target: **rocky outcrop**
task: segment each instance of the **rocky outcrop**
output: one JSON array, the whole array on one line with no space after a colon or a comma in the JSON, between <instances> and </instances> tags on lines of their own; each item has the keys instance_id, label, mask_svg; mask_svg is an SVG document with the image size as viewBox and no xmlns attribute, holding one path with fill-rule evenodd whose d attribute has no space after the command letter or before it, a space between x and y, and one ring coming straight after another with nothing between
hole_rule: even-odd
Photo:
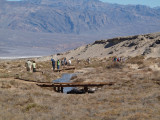
<instances>
[{"instance_id":1,"label":"rocky outcrop","mask_svg":"<svg viewBox=\"0 0 160 120\"><path fill-rule=\"evenodd\" d=\"M122 37L115 38L104 40L95 41L93 44L82 47L72 51L68 54L64 54L69 56L71 55L75 57L73 58L81 58L85 59L89 57L102 57L121 56L137 56L142 55L146 57L160 57L160 33L154 33L152 34L138 35L134 36Z\"/></svg>"}]
</instances>

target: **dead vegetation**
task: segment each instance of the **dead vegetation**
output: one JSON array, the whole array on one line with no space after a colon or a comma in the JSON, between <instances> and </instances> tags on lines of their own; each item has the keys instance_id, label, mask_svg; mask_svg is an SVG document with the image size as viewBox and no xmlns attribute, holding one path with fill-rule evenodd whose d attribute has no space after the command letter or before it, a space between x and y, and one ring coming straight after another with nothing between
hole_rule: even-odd
<instances>
[{"instance_id":1,"label":"dead vegetation","mask_svg":"<svg viewBox=\"0 0 160 120\"><path fill-rule=\"evenodd\" d=\"M2 72L0 80L0 95L1 93L0 102L0 120L9 120L26 119L41 120L45 119L50 120L67 120L72 119L83 120L137 120L158 120L160 117L160 77L160 72L157 68L149 67L156 64L159 67L159 59L151 59L153 58L145 59L140 56L134 58L130 58L124 62L113 62L111 58L107 59L91 59L91 63L89 64L83 59L78 65L75 60L73 63L76 67L77 72L79 69L79 74L71 79L74 82L116 82L116 84L112 86L106 86L97 89L97 91L93 94L81 94L77 95L57 93L50 89L43 89L35 85L35 83L30 82L26 81L22 81L18 79L14 79L14 75L18 74L17 78L18 77L23 78L30 80L43 81L49 81L58 78L63 73L54 73L51 68L51 64L50 61L46 62L37 62L38 69L44 72L32 73L26 72L24 65L24 61L17 61L1 62L0 68ZM9 76L11 72L13 76Z\"/></svg>"}]
</instances>

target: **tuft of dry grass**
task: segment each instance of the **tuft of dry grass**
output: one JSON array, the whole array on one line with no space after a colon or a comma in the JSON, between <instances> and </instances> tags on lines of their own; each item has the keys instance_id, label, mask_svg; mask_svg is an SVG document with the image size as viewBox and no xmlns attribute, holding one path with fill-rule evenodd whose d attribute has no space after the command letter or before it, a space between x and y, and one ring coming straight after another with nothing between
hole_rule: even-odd
<instances>
[{"instance_id":1,"label":"tuft of dry grass","mask_svg":"<svg viewBox=\"0 0 160 120\"><path fill-rule=\"evenodd\" d=\"M77 81L84 82L115 82L115 84L111 86L104 86L101 88L96 88L97 91L93 94L81 94L77 95L58 93L54 92L53 89L44 89L37 86L33 83L26 81L20 81L20 80L8 77L0 79L0 95L1 93L0 102L0 119L5 120L9 119L14 120L21 119L19 120L31 119L35 120L44 119L50 120L57 119L63 119L70 120L68 119L87 120L119 120L132 120L137 119L141 120L146 119L151 120L155 120L160 118L159 111L160 113L160 88L156 81L159 81L160 75L159 71L154 71L143 67L140 69L133 69L129 68L126 64L137 64L136 58L131 58L125 63L114 63L109 59L91 59L91 63L89 64L84 60L79 66L75 64L76 68L81 70L83 72L72 78L73 82ZM18 73L18 77L34 80L41 81L52 79L58 77L63 73L54 73L51 68L50 61L46 62L37 62L38 69L43 71L43 74L39 73L31 73L27 72L24 66L24 62L11 61L7 63L4 63L6 68L3 70L3 74L8 74L9 72L6 70L10 69L10 73L15 74L14 75ZM143 65L147 66L151 63L156 63L159 62L155 59L151 59L147 61L140 57L138 57L139 61L143 60L143 63L138 65ZM13 63L16 67L11 67ZM108 67L110 69L105 69Z\"/></svg>"},{"instance_id":2,"label":"tuft of dry grass","mask_svg":"<svg viewBox=\"0 0 160 120\"><path fill-rule=\"evenodd\" d=\"M108 69L113 69L111 68L118 69L122 69L124 67L123 63L119 62L113 62L111 63L106 65L107 70Z\"/></svg>"},{"instance_id":3,"label":"tuft of dry grass","mask_svg":"<svg viewBox=\"0 0 160 120\"><path fill-rule=\"evenodd\" d=\"M144 62L144 58L145 60L144 56L138 56L130 58L127 60L127 63L135 64L142 65Z\"/></svg>"}]
</instances>

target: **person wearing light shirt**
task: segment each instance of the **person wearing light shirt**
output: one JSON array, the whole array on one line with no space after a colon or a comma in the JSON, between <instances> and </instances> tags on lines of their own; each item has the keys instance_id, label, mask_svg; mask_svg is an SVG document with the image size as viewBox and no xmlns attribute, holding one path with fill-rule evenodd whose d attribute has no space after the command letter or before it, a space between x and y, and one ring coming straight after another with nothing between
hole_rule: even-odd
<instances>
[{"instance_id":1,"label":"person wearing light shirt","mask_svg":"<svg viewBox=\"0 0 160 120\"><path fill-rule=\"evenodd\" d=\"M33 69L33 72L36 72L36 64L34 60L32 65Z\"/></svg>"}]
</instances>

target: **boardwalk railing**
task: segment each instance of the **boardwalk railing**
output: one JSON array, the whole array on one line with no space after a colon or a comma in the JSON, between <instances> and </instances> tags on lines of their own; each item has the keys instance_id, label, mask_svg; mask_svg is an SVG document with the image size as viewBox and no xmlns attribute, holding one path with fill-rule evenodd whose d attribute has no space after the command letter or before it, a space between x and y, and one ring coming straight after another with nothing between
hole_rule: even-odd
<instances>
[{"instance_id":1,"label":"boardwalk railing","mask_svg":"<svg viewBox=\"0 0 160 120\"><path fill-rule=\"evenodd\" d=\"M88 87L101 87L105 85L109 85L110 86L114 84L116 82L107 82L109 83L104 82L90 83L92 82L88 83L82 82L84 83L80 82L82 83L78 82L76 83L38 83L37 85L41 87L53 87L55 91L60 92L64 93L63 92L63 88L66 87L84 87L85 92L88 92Z\"/></svg>"}]
</instances>

